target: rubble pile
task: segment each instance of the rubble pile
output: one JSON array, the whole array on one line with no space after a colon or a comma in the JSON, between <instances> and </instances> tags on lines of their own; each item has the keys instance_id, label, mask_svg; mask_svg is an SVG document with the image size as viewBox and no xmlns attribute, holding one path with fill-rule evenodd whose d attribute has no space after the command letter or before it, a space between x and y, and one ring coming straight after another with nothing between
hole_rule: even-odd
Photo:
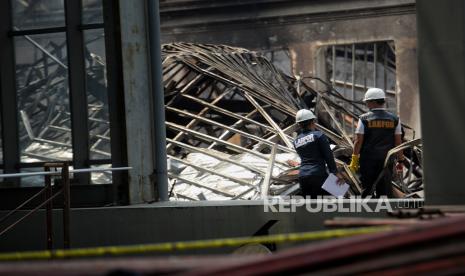
<instances>
[{"instance_id":1,"label":"rubble pile","mask_svg":"<svg viewBox=\"0 0 465 276\"><path fill-rule=\"evenodd\" d=\"M288 76L276 68L269 60L257 53L241 48L219 45L174 43L163 46L162 51L166 111L167 147L169 161L170 199L189 200L241 199L256 199L270 195L291 195L299 192L297 170L285 162L290 159L299 159L291 143L298 128L294 122L295 113L302 108L313 108L319 119L319 129L329 137L338 166L345 172L346 181L350 184L350 195L361 195L361 190L358 178L349 171L346 164L353 148L353 135L347 125L355 124L359 115L366 112L362 104L344 98L328 84L326 92L313 89L306 78ZM391 176L397 197L420 197L422 189L421 152L421 140L413 140L405 143L392 151L391 155L401 148L405 151L408 163L402 176L394 174L390 162L386 162L385 176ZM340 120L346 120L344 127Z\"/></svg>"}]
</instances>

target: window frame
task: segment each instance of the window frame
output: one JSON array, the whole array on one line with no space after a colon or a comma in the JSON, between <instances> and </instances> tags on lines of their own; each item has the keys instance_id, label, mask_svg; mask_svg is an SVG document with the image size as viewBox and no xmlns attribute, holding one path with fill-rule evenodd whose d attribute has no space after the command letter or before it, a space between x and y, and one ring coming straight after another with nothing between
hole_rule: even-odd
<instances>
[{"instance_id":1,"label":"window frame","mask_svg":"<svg viewBox=\"0 0 465 276\"><path fill-rule=\"evenodd\" d=\"M0 84L1 128L3 159L0 168L6 173L17 173L26 168L42 167L45 162L22 163L20 159L19 138L19 119L17 103L14 38L18 36L62 32L66 34L70 104L72 127L72 140L73 156L72 165L76 168L87 168L93 165L110 165L114 167L127 166L125 137L124 110L124 92L123 88L121 46L119 30L119 5L110 0L102 0L103 18L103 23L82 24L82 1L64 0L65 26L60 26L49 28L18 30L13 29L13 21L12 0L0 1ZM90 160L86 74L84 51L84 31L92 29L102 29L105 33L105 49L107 57L115 57L106 61L107 91L110 127L111 147L111 159ZM127 182L127 172L114 172L112 175L113 197L110 201L114 203L127 201L128 195L128 190L120 187ZM90 173L74 175L80 185L90 185ZM16 177L13 181L15 187L21 187L21 179Z\"/></svg>"}]
</instances>

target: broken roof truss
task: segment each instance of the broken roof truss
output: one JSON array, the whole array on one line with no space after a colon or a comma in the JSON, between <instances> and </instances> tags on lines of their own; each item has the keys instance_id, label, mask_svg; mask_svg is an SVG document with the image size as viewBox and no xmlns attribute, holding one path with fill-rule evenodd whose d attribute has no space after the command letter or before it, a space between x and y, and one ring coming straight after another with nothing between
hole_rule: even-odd
<instances>
[{"instance_id":1,"label":"broken roof truss","mask_svg":"<svg viewBox=\"0 0 465 276\"><path fill-rule=\"evenodd\" d=\"M294 118L296 111L307 106L301 96L314 97L314 109L317 114L320 128L330 139L335 146L333 150L338 166L346 172L346 180L351 186L350 194L357 195L362 192L356 176L351 174L346 164L353 148L353 137L347 125L354 124L359 114L364 112L363 105L343 97L327 83L327 91L318 91L312 88L307 78L296 78L285 75L263 56L245 49L219 45L205 45L182 43L164 45L162 51L166 109L167 147L172 198L187 200L222 199L256 199L266 195L288 195L298 191L297 171L285 162L289 159L298 159L292 145L292 136L296 129ZM26 144L24 154L37 160L68 159L71 146L69 138L71 130L68 110L66 100L54 100L46 91L57 91L53 95L67 96L67 88L63 86L64 67L54 64L55 73L46 75L40 81L44 88L36 91L34 83L26 83L19 94L19 102L23 103L20 112L23 125L21 143ZM409 163L403 177L395 179L393 185L399 192L399 196L419 196L422 190L421 142L409 143L404 151ZM92 132L91 153L109 157L109 124L107 116L102 115L102 102L97 95L90 95L89 109ZM90 52L88 64L98 75L104 65ZM52 110L46 120L40 120L40 126L30 121L31 116L41 115L46 110ZM44 58L35 64L37 71L49 59ZM42 47L45 56L54 55ZM19 70L21 74L34 71ZM102 85L90 78L95 85ZM35 103L47 103L43 106Z\"/></svg>"},{"instance_id":2,"label":"broken roof truss","mask_svg":"<svg viewBox=\"0 0 465 276\"><path fill-rule=\"evenodd\" d=\"M293 80L279 73L268 60L244 49L222 46L183 44L168 44L163 47L163 60L166 110L167 142L168 157L172 162L196 169L192 174L181 173L169 172L169 177L199 188L194 191L189 187L173 188L173 195L181 198L196 199L255 198L261 194L264 186L269 187L269 181L276 181L272 174L291 168L283 158L296 158L291 135L295 130L294 113L303 106L294 88ZM225 167L225 170L209 168L208 164L199 165L189 161L189 158L181 158L188 153L196 153L199 157L216 159L215 166ZM204 174L214 175L214 179L206 178ZM269 163L276 163L270 169Z\"/></svg>"},{"instance_id":3,"label":"broken roof truss","mask_svg":"<svg viewBox=\"0 0 465 276\"><path fill-rule=\"evenodd\" d=\"M356 195L360 194L361 190L357 177L351 174L345 162L350 154L353 146L352 137L339 123L342 118L354 123L359 114L364 112L363 108L332 91L328 92L319 92L313 89L303 80L287 76L275 68L267 59L256 53L245 49L219 45L205 45L182 43L175 43L162 46L166 110L167 146L169 162L170 194L172 198L191 200L220 199L257 199L267 195L286 195L294 193L298 190L296 171L285 162L289 159L298 159L292 144L292 135L296 130L295 113L306 106L301 96L307 93L315 98L320 120L319 128L330 138L335 145L334 151L339 167L345 170L347 180L351 185L351 194ZM352 104L354 108L348 109L334 100L334 97Z\"/></svg>"}]
</instances>

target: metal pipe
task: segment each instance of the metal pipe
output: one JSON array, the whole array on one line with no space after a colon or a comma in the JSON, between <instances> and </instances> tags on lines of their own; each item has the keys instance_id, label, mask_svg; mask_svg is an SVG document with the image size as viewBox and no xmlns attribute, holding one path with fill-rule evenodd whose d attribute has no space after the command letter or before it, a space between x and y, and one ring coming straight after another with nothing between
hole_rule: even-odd
<instances>
[{"instance_id":1,"label":"metal pipe","mask_svg":"<svg viewBox=\"0 0 465 276\"><path fill-rule=\"evenodd\" d=\"M373 45L374 49L373 47L373 71L374 69L373 74L373 87L377 87L377 45L375 42Z\"/></svg>"},{"instance_id":2,"label":"metal pipe","mask_svg":"<svg viewBox=\"0 0 465 276\"><path fill-rule=\"evenodd\" d=\"M211 104L215 104L221 100L224 96L230 92L229 90L227 91L225 91L217 97L211 102ZM201 116L205 114L210 111L210 107L206 106L196 115ZM186 128L190 128L194 126L199 121L196 119L192 119L186 126ZM178 141L182 138L183 138L185 134L184 132L179 132L173 139L173 140ZM171 149L172 145L170 142L166 147L168 152Z\"/></svg>"},{"instance_id":3,"label":"metal pipe","mask_svg":"<svg viewBox=\"0 0 465 276\"><path fill-rule=\"evenodd\" d=\"M240 126L244 124L244 121L242 120L237 120L233 125L232 123L231 128L236 129L240 128ZM227 138L227 136L232 132L228 130L224 130L223 132L218 138L222 140ZM250 118L255 115L258 110L254 109L256 110L253 110L247 114L246 113L245 117ZM207 148L209 149L213 149L216 144L216 142L214 142Z\"/></svg>"},{"instance_id":4,"label":"metal pipe","mask_svg":"<svg viewBox=\"0 0 465 276\"><path fill-rule=\"evenodd\" d=\"M232 118L241 119L249 123L256 125L265 129L273 133L277 133L278 132L274 129L268 126L256 121L240 115L236 113L230 111L219 107L202 100L192 96L183 94L182 97L184 97L192 100L210 108L211 109L216 111L222 114L232 117Z\"/></svg>"},{"instance_id":5,"label":"metal pipe","mask_svg":"<svg viewBox=\"0 0 465 276\"><path fill-rule=\"evenodd\" d=\"M40 172L20 173L4 174L0 174L0 178L6 178L23 177L36 176L55 175L59 175L62 173L60 172L55 172L49 171L51 172ZM95 172L116 171L125 170L129 170L133 168L131 167L119 167L115 168L96 168L92 169L90 168L80 169L70 170L69 173L76 173Z\"/></svg>"},{"instance_id":6,"label":"metal pipe","mask_svg":"<svg viewBox=\"0 0 465 276\"><path fill-rule=\"evenodd\" d=\"M332 47L332 81L333 87L335 86L336 76L336 49L334 45Z\"/></svg>"},{"instance_id":7,"label":"metal pipe","mask_svg":"<svg viewBox=\"0 0 465 276\"><path fill-rule=\"evenodd\" d=\"M51 200L46 204L46 225L47 245L47 249L49 250L53 249L53 238L52 219L52 211L53 207L52 204L53 204ZM51 176L49 175L45 175L45 191L46 189L45 197L45 201L49 200L50 199L52 195L52 191ZM50 171L50 167L47 166L43 169L46 171Z\"/></svg>"},{"instance_id":8,"label":"metal pipe","mask_svg":"<svg viewBox=\"0 0 465 276\"><path fill-rule=\"evenodd\" d=\"M69 170L69 166L68 162L63 163L62 171L63 193L63 201L64 199L63 206L63 245L65 249L69 249L70 247L70 187Z\"/></svg>"},{"instance_id":9,"label":"metal pipe","mask_svg":"<svg viewBox=\"0 0 465 276\"><path fill-rule=\"evenodd\" d=\"M25 201L13 210L11 211L6 215L0 219L0 224L4 222L7 219L17 212L22 208L32 201L33 200L40 195L41 195L45 192L46 188L45 187L42 189L37 193L30 198Z\"/></svg>"},{"instance_id":10,"label":"metal pipe","mask_svg":"<svg viewBox=\"0 0 465 276\"><path fill-rule=\"evenodd\" d=\"M152 118L153 122L154 142L155 169L154 173L158 192L158 201L168 201L168 186L167 169L166 138L165 111L163 86L162 77L162 72L160 34L160 25L159 4L159 0L147 0L148 16L149 41L150 57L151 79L151 86L153 93L152 101L153 103L153 114Z\"/></svg>"},{"instance_id":11,"label":"metal pipe","mask_svg":"<svg viewBox=\"0 0 465 276\"><path fill-rule=\"evenodd\" d=\"M388 67L387 62L388 55L387 54L388 49L387 44L384 44L383 51L384 49L383 66L383 77L384 85L383 89L386 90L387 90L388 86L387 85L387 72L386 72Z\"/></svg>"},{"instance_id":12,"label":"metal pipe","mask_svg":"<svg viewBox=\"0 0 465 276\"><path fill-rule=\"evenodd\" d=\"M189 162L187 160L168 155L168 158L184 164L193 168L199 171L205 172L225 178L242 185L248 186L252 186L253 187L254 185L243 180L230 175L224 174L217 171L206 168Z\"/></svg>"},{"instance_id":13,"label":"metal pipe","mask_svg":"<svg viewBox=\"0 0 465 276\"><path fill-rule=\"evenodd\" d=\"M344 80L343 85L343 94L344 98L348 98L346 94L347 94L347 90L348 74L346 66L347 61L348 57L347 53L347 49L346 45L341 46L344 48L344 60L343 64L344 76L343 75ZM344 117L343 119L343 114L341 114L342 128L341 130L344 131L346 128L346 123ZM333 121L336 122L334 118L333 117ZM343 104L345 108L345 106L347 105ZM328 111L329 113L329 108Z\"/></svg>"},{"instance_id":14,"label":"metal pipe","mask_svg":"<svg viewBox=\"0 0 465 276\"><path fill-rule=\"evenodd\" d=\"M196 152L201 153L219 160L222 161L227 162L246 169L251 171L256 174L263 175L263 177L266 173L257 168L250 166L248 166L242 163L229 158L230 157L224 157L206 149L192 146L178 141L174 141L174 140L168 138L167 140L171 143L172 143L190 152Z\"/></svg>"},{"instance_id":15,"label":"metal pipe","mask_svg":"<svg viewBox=\"0 0 465 276\"><path fill-rule=\"evenodd\" d=\"M364 47L364 69L363 73L364 79L364 93L367 89L367 67L368 55L367 53L368 49L368 44L365 44Z\"/></svg>"},{"instance_id":16,"label":"metal pipe","mask_svg":"<svg viewBox=\"0 0 465 276\"><path fill-rule=\"evenodd\" d=\"M243 96L254 106L270 125L275 129L277 133L281 138L284 143L290 148L294 148L293 144L290 140L285 134L279 126L273 119L264 109L255 99L246 92L244 92Z\"/></svg>"},{"instance_id":17,"label":"metal pipe","mask_svg":"<svg viewBox=\"0 0 465 276\"><path fill-rule=\"evenodd\" d=\"M264 198L268 196L268 192L270 184L271 177L272 177L275 159L277 144L274 144L271 151L270 158L268 164L267 172L262 184L261 189L261 197Z\"/></svg>"},{"instance_id":18,"label":"metal pipe","mask_svg":"<svg viewBox=\"0 0 465 276\"><path fill-rule=\"evenodd\" d=\"M231 143L227 141L221 140L215 137L196 131L188 129L186 129L182 126L169 122L165 123L167 124L168 128L174 129L180 131L184 131L196 137L202 138L209 141L214 141L220 144L224 145L228 148L238 153L241 153L246 152L252 155L254 155L262 159L268 160L268 156L259 152L256 152L247 148ZM287 163L283 161L278 161L276 162L284 165L287 165Z\"/></svg>"},{"instance_id":19,"label":"metal pipe","mask_svg":"<svg viewBox=\"0 0 465 276\"><path fill-rule=\"evenodd\" d=\"M49 52L43 47L29 36L27 35L26 35L23 37L27 40L46 55L51 59L54 61L63 68L68 70L68 66L67 66L59 60L59 59ZM20 30L16 27L13 27L15 31L19 31Z\"/></svg>"},{"instance_id":20,"label":"metal pipe","mask_svg":"<svg viewBox=\"0 0 465 276\"><path fill-rule=\"evenodd\" d=\"M346 85L353 86L357 89L362 91L365 92L365 90L373 86L368 86L357 84L356 84L349 82L345 82ZM396 91L392 90L390 90L386 89L385 92L387 94L393 95L394 96L396 95ZM342 85L345 83L342 81L336 80L335 83L337 85ZM358 103L356 100L355 103Z\"/></svg>"},{"instance_id":21,"label":"metal pipe","mask_svg":"<svg viewBox=\"0 0 465 276\"><path fill-rule=\"evenodd\" d=\"M236 129L209 119L193 114L192 113L175 108L171 107L167 107L167 111L168 110L175 112L176 112L203 122L216 126L226 129L225 133L232 132L239 134L243 136L269 145L269 146L273 146L275 143L270 142L265 139L238 129ZM294 152L296 151L291 148L286 147L279 145L278 144L278 148L281 150L289 152ZM213 148L214 145L216 145L216 141L209 146L209 149ZM223 135L218 138L218 139L223 140L224 136ZM254 110L253 113L257 112L258 111Z\"/></svg>"},{"instance_id":22,"label":"metal pipe","mask_svg":"<svg viewBox=\"0 0 465 276\"><path fill-rule=\"evenodd\" d=\"M130 170L133 168L131 167L118 167L116 168L98 168L90 169L92 168L87 168L71 170L70 169L69 173L76 173L93 172L98 172L113 171Z\"/></svg>"},{"instance_id":23,"label":"metal pipe","mask_svg":"<svg viewBox=\"0 0 465 276\"><path fill-rule=\"evenodd\" d=\"M355 64L356 60L355 57L356 53L355 44L352 44L352 49L351 47L352 55L352 61L351 68L352 80L351 99L353 101L355 101L355 88L354 84L356 83L355 74ZM351 132L353 136L355 131L354 126L354 122L352 118L351 128ZM354 107L354 105L352 105L352 112L355 112Z\"/></svg>"},{"instance_id":24,"label":"metal pipe","mask_svg":"<svg viewBox=\"0 0 465 276\"><path fill-rule=\"evenodd\" d=\"M12 228L28 217L35 212L51 201L56 197L62 193L62 190L59 190L58 192L53 195L48 199L32 210L31 210L25 215L19 219L14 223L10 225L6 228L4 229L0 232L0 236L1 236L7 232Z\"/></svg>"},{"instance_id":25,"label":"metal pipe","mask_svg":"<svg viewBox=\"0 0 465 276\"><path fill-rule=\"evenodd\" d=\"M186 183L202 188L206 189L215 193L228 197L233 197L237 195L233 194L210 187L197 182L193 180L182 177L182 176L170 173L167 174L172 178L175 178L181 180Z\"/></svg>"}]
</instances>

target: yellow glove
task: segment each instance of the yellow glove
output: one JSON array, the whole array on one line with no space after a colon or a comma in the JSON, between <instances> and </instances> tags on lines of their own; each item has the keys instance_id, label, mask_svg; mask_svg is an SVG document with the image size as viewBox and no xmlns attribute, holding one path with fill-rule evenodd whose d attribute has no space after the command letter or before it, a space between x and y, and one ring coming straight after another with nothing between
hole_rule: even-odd
<instances>
[{"instance_id":1,"label":"yellow glove","mask_svg":"<svg viewBox=\"0 0 465 276\"><path fill-rule=\"evenodd\" d=\"M350 162L349 168L353 173L357 173L359 169L359 155L356 155L352 154L351 163Z\"/></svg>"}]
</instances>

